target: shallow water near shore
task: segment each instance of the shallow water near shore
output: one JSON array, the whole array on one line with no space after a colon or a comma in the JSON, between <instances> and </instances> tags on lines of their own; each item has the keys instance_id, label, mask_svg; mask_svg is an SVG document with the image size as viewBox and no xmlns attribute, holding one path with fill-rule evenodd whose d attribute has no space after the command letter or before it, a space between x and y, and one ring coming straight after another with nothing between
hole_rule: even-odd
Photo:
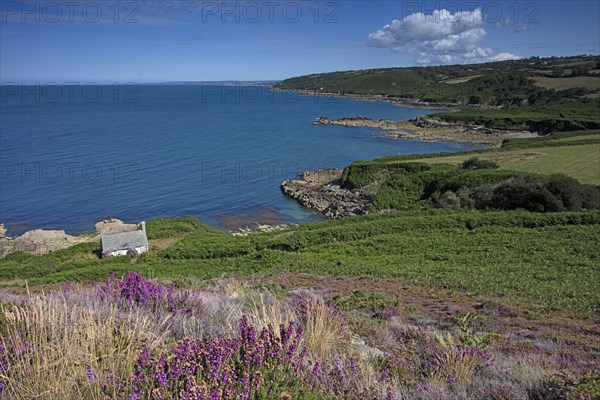
<instances>
[{"instance_id":1,"label":"shallow water near shore","mask_svg":"<svg viewBox=\"0 0 600 400\"><path fill-rule=\"evenodd\" d=\"M323 219L317 213L304 208L281 193L279 186L283 180L296 178L299 171L323 168L341 168L358 159L371 159L385 155L460 151L482 147L478 144L445 142L430 143L381 137L375 129L312 125L313 121L323 115L333 118L361 115L375 119L385 118L403 120L435 111L397 107L385 102L360 101L344 98L301 96L285 92L271 92L265 87L188 85L175 85L38 87L2 87L0 115L0 222L5 223L11 236L32 229L63 229L72 234L93 231L94 222L104 218L114 217L133 222L163 216L193 215L212 225L225 229L254 222L300 223Z\"/></svg>"}]
</instances>

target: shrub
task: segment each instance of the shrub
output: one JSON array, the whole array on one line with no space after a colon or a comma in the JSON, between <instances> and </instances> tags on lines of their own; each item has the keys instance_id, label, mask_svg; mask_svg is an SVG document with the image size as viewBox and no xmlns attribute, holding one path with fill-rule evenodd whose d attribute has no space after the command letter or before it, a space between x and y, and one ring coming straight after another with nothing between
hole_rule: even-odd
<instances>
[{"instance_id":1,"label":"shrub","mask_svg":"<svg viewBox=\"0 0 600 400\"><path fill-rule=\"evenodd\" d=\"M584 187L575 179L562 174L555 174L548 177L547 181L545 182L544 187L551 193L561 201L566 209L572 211L577 211L581 209L583 204L583 197Z\"/></svg>"},{"instance_id":2,"label":"shrub","mask_svg":"<svg viewBox=\"0 0 600 400\"><path fill-rule=\"evenodd\" d=\"M360 189L377 181L383 179L392 174L411 175L430 170L432 166L422 163L399 163L391 164L386 162L376 161L358 161L345 168L342 177L342 187L352 190Z\"/></svg>"},{"instance_id":3,"label":"shrub","mask_svg":"<svg viewBox=\"0 0 600 400\"><path fill-rule=\"evenodd\" d=\"M522 209L530 211L542 212L553 211L565 211L563 203L546 188L543 185L537 177L529 176L523 176L505 182L494 189L492 201L494 208L509 210Z\"/></svg>"},{"instance_id":4,"label":"shrub","mask_svg":"<svg viewBox=\"0 0 600 400\"><path fill-rule=\"evenodd\" d=\"M600 394L600 373L597 371L586 371L575 376L571 373L567 373L555 374L549 377L537 387L529 391L529 398L536 400L540 399L559 400L565 399L568 400L588 400L597 399Z\"/></svg>"},{"instance_id":5,"label":"shrub","mask_svg":"<svg viewBox=\"0 0 600 400\"><path fill-rule=\"evenodd\" d=\"M461 208L461 201L457 194L451 191L445 191L442 195L435 203L435 207L441 208L452 209L457 210Z\"/></svg>"},{"instance_id":6,"label":"shrub","mask_svg":"<svg viewBox=\"0 0 600 400\"><path fill-rule=\"evenodd\" d=\"M584 209L593 210L600 209L600 188L588 185L585 185L582 195L582 206Z\"/></svg>"},{"instance_id":7,"label":"shrub","mask_svg":"<svg viewBox=\"0 0 600 400\"><path fill-rule=\"evenodd\" d=\"M497 163L490 160L482 160L477 157L473 157L466 160L461 164L457 167L462 170L486 169L496 169L500 167Z\"/></svg>"},{"instance_id":8,"label":"shrub","mask_svg":"<svg viewBox=\"0 0 600 400\"><path fill-rule=\"evenodd\" d=\"M438 180L431 182L426 192L433 192L430 197L435 207L453 209L466 208L511 210L520 209L541 212L572 211L579 211L583 209L600 209L600 190L596 187L588 185L583 185L575 179L561 174L557 174L546 177L529 174L510 176L501 171L468 171L463 173L449 174ZM436 199L436 193L444 193Z\"/></svg>"}]
</instances>

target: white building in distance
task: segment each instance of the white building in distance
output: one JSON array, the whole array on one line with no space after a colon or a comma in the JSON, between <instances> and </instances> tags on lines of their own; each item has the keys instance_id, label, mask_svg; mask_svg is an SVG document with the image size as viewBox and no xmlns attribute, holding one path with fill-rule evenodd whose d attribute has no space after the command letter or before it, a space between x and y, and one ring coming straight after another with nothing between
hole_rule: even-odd
<instances>
[{"instance_id":1,"label":"white building in distance","mask_svg":"<svg viewBox=\"0 0 600 400\"><path fill-rule=\"evenodd\" d=\"M148 252L149 247L145 227L145 222L141 222L142 230L138 230L130 232L119 233L110 235L104 235L101 240L102 246L102 257L109 257L127 255L138 255Z\"/></svg>"}]
</instances>

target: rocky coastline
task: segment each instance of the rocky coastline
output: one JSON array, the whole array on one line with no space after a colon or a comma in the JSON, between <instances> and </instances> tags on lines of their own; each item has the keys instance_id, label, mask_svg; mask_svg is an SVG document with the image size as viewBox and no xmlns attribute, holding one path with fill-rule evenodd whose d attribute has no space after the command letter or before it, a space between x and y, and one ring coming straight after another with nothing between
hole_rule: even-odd
<instances>
[{"instance_id":1,"label":"rocky coastline","mask_svg":"<svg viewBox=\"0 0 600 400\"><path fill-rule=\"evenodd\" d=\"M508 131L488 128L484 126L459 123L450 123L427 117L420 117L406 121L395 121L386 119L376 120L367 117L357 116L338 119L330 119L326 116L322 116L313 123L317 125L338 125L350 127L363 127L376 128L382 130L382 135L399 139L405 139L427 141L449 141L479 143L491 147L500 147L504 139L519 137L535 137L539 135L526 131Z\"/></svg>"},{"instance_id":2,"label":"rocky coastline","mask_svg":"<svg viewBox=\"0 0 600 400\"><path fill-rule=\"evenodd\" d=\"M367 117L359 116L333 119L323 116L314 121L314 125L335 125L351 127L365 127L378 129L382 131L382 135L395 138L428 141L449 141L479 143L488 147L500 147L504 139L516 137L532 137L537 135L530 132L496 130L477 125L449 123L426 117L422 117L407 121L395 121L387 119L375 120ZM338 219L349 216L366 214L372 199L366 194L348 190L341 186L342 170L338 169L324 169L301 173L299 180L286 180L280 185L283 193L295 199L305 207L314 209L330 219Z\"/></svg>"},{"instance_id":3,"label":"rocky coastline","mask_svg":"<svg viewBox=\"0 0 600 400\"><path fill-rule=\"evenodd\" d=\"M363 194L345 189L341 187L342 170L338 169L321 169L323 170L308 171L301 173L299 180L287 180L281 183L281 188L283 193L295 199L303 206L317 210L323 215L331 219L339 219L344 217L365 214L368 212L368 207L371 200L369 197Z\"/></svg>"}]
</instances>

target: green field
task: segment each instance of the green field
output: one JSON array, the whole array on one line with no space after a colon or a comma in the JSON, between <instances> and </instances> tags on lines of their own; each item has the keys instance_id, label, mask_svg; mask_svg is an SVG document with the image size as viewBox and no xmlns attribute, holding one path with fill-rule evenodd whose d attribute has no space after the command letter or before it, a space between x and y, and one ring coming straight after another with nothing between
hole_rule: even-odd
<instances>
[{"instance_id":1,"label":"green field","mask_svg":"<svg viewBox=\"0 0 600 400\"><path fill-rule=\"evenodd\" d=\"M560 139L556 140L558 141L569 142L576 142L586 140L593 140L600 141L600 134L591 134L589 135L575 136L571 137L567 137Z\"/></svg>"},{"instance_id":2,"label":"green field","mask_svg":"<svg viewBox=\"0 0 600 400\"><path fill-rule=\"evenodd\" d=\"M600 144L587 144L559 147L544 147L529 149L502 151L491 151L480 155L480 159L496 161L499 165L501 170L525 172L547 175L561 173L571 176L584 183L600 185ZM430 163L441 163L460 164L472 156L469 155L459 155L419 159L414 161ZM574 142L577 138L570 138L561 140Z\"/></svg>"},{"instance_id":3,"label":"green field","mask_svg":"<svg viewBox=\"0 0 600 400\"><path fill-rule=\"evenodd\" d=\"M536 77L532 78L536 83L536 85L549 89L562 90L576 88L600 89L600 77L588 76L581 76L577 77L563 77L559 78L543 77Z\"/></svg>"}]
</instances>

